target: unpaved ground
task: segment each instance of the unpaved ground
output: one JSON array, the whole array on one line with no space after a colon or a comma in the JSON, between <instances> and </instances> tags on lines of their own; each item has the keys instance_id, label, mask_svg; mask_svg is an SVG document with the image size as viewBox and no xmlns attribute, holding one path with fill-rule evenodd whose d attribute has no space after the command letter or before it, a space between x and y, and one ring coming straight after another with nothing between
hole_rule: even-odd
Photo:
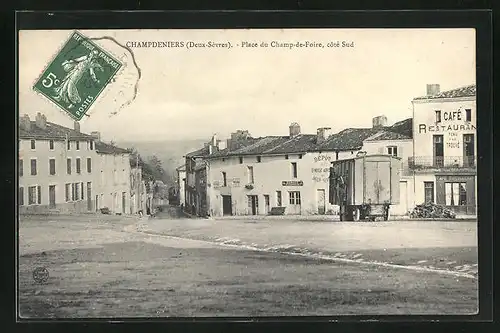
<instances>
[{"instance_id":1,"label":"unpaved ground","mask_svg":"<svg viewBox=\"0 0 500 333\"><path fill-rule=\"evenodd\" d=\"M477 280L429 273L341 263L287 255L279 253L239 250L202 242L135 233L124 232L123 228L134 221L121 218L59 217L50 221L33 219L21 221L20 234L19 286L21 315L25 317L97 317L238 316L371 314L471 314L477 311ZM33 281L32 272L36 267L45 267L50 273L49 279L44 285Z\"/></svg>"},{"instance_id":2,"label":"unpaved ground","mask_svg":"<svg viewBox=\"0 0 500 333\"><path fill-rule=\"evenodd\" d=\"M301 253L370 262L380 262L398 265L414 266L451 271L473 275L478 275L477 228L476 222L448 222L444 221L426 222L405 221L383 222L341 222L326 223L320 222L275 221L258 221L183 219L164 219L160 216L156 219L149 219L137 224L136 230L142 232L237 245L288 253Z\"/></svg>"}]
</instances>

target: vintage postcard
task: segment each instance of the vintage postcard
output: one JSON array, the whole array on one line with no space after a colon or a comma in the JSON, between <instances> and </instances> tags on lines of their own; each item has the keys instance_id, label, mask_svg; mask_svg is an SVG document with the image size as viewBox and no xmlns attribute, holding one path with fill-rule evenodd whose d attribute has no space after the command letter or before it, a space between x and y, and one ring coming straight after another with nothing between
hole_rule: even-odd
<instances>
[{"instance_id":1,"label":"vintage postcard","mask_svg":"<svg viewBox=\"0 0 500 333\"><path fill-rule=\"evenodd\" d=\"M475 29L308 29L20 30L19 35L19 135L18 184L19 238L19 317L24 318L226 317L374 315L473 315L478 313L476 38Z\"/></svg>"}]
</instances>

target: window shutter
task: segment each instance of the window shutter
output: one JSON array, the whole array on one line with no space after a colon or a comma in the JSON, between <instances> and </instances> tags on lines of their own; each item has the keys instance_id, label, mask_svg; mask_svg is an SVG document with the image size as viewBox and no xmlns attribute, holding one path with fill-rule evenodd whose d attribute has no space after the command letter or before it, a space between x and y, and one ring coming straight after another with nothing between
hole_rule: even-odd
<instances>
[{"instance_id":1,"label":"window shutter","mask_svg":"<svg viewBox=\"0 0 500 333\"><path fill-rule=\"evenodd\" d=\"M398 146L397 150L398 148L397 156L403 158L404 154L403 156L403 146Z\"/></svg>"}]
</instances>

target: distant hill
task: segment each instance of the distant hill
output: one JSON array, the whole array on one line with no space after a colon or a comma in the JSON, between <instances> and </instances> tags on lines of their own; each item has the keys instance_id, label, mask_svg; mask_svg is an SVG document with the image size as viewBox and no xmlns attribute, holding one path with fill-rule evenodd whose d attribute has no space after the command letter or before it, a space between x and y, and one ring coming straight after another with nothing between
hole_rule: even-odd
<instances>
[{"instance_id":1,"label":"distant hill","mask_svg":"<svg viewBox=\"0 0 500 333\"><path fill-rule=\"evenodd\" d=\"M134 148L138 151L142 158L146 159L151 156L155 155L162 163L164 170L170 175L175 176L175 169L179 166L185 163L185 159L183 157L188 153L200 149L208 139L192 139L190 140L179 140L157 141L140 141L136 142L130 141L120 141L116 142L116 145L122 148ZM172 184L167 184L171 186Z\"/></svg>"}]
</instances>

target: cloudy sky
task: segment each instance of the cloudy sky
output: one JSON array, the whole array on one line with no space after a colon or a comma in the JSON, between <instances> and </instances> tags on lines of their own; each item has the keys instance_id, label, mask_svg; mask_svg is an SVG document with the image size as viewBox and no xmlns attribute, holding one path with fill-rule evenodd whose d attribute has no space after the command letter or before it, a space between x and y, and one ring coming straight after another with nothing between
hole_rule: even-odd
<instances>
[{"instance_id":1,"label":"cloudy sky","mask_svg":"<svg viewBox=\"0 0 500 333\"><path fill-rule=\"evenodd\" d=\"M82 131L100 131L105 140L166 140L204 138L216 133L221 137L227 137L235 129L248 129L253 136L274 135L287 135L290 122L299 122L303 133L315 133L318 127L329 126L336 132L348 127L369 127L373 117L384 114L390 123L411 117L411 98L425 94L426 83L437 83L445 90L475 83L475 32L471 29L408 29L312 30L130 30L80 31L88 37L111 36L123 44L132 41L159 41L232 42L232 49L185 48L131 48L142 74L136 98L132 100L136 72L128 52L110 42L96 42L118 56L123 55L126 63L124 72L115 86L106 89L81 122ZM55 106L32 90L32 85L72 31L62 31L21 31L19 37L19 113L33 116L38 112L44 113L49 121L72 127L73 121ZM355 47L343 48L307 48L290 50L285 48L244 48L236 46L244 41L257 42L320 42L353 41Z\"/></svg>"}]
</instances>

